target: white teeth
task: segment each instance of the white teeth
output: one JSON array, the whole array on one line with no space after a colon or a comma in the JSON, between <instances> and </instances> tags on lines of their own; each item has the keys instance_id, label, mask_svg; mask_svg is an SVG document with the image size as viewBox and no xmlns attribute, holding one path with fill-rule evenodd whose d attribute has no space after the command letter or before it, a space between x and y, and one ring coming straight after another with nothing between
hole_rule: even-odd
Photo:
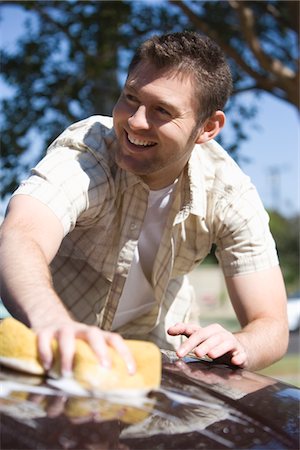
<instances>
[{"instance_id":1,"label":"white teeth","mask_svg":"<svg viewBox=\"0 0 300 450\"><path fill-rule=\"evenodd\" d=\"M153 145L156 143L151 141L146 141L142 140L144 141L135 138L129 135L128 136L128 140L133 144L141 146L148 146Z\"/></svg>"}]
</instances>

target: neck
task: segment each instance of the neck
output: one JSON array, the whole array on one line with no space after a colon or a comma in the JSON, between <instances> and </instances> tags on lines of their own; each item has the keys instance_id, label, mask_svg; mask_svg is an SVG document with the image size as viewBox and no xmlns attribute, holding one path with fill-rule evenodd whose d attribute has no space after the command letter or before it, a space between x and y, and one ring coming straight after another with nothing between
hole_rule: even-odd
<instances>
[{"instance_id":1,"label":"neck","mask_svg":"<svg viewBox=\"0 0 300 450\"><path fill-rule=\"evenodd\" d=\"M166 173L164 169L161 174L155 174L155 176L153 176L154 174L145 175L141 175L140 178L148 185L149 189L153 191L163 189L173 184L178 177L179 177L183 170L182 168L181 170L180 170L174 174L174 172L170 173Z\"/></svg>"}]
</instances>

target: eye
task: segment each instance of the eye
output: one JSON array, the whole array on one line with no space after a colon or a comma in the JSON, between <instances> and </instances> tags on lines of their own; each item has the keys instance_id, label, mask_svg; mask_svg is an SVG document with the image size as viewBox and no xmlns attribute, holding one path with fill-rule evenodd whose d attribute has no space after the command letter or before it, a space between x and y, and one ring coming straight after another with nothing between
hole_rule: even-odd
<instances>
[{"instance_id":1,"label":"eye","mask_svg":"<svg viewBox=\"0 0 300 450\"><path fill-rule=\"evenodd\" d=\"M156 109L158 113L159 113L164 116L169 117L171 117L171 113L164 108L162 107L157 107Z\"/></svg>"},{"instance_id":2,"label":"eye","mask_svg":"<svg viewBox=\"0 0 300 450\"><path fill-rule=\"evenodd\" d=\"M130 94L124 94L125 99L129 102L131 103L135 103L139 101L138 100L134 95Z\"/></svg>"}]
</instances>

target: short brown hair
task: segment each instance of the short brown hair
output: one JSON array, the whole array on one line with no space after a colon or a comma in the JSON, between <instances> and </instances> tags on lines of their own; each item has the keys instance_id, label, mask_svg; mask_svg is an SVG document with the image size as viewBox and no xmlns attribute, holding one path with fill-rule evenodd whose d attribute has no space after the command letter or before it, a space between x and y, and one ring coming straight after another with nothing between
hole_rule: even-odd
<instances>
[{"instance_id":1,"label":"short brown hair","mask_svg":"<svg viewBox=\"0 0 300 450\"><path fill-rule=\"evenodd\" d=\"M128 75L134 70L139 63L144 62L149 62L154 65L159 69L175 69L181 72L194 76L196 92L198 99L198 123L202 123L213 114L216 110L223 110L226 103L232 91L232 79L230 70L224 54L218 45L209 38L196 32L184 31L185 32L172 33L159 36L155 35L141 44L134 55L129 66Z\"/></svg>"}]
</instances>

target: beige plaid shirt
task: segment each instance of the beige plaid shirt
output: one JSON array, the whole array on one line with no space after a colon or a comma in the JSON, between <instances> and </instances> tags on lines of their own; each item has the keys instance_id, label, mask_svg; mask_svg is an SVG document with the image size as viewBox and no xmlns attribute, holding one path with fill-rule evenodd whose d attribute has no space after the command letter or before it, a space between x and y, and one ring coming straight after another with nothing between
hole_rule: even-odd
<instances>
[{"instance_id":1,"label":"beige plaid shirt","mask_svg":"<svg viewBox=\"0 0 300 450\"><path fill-rule=\"evenodd\" d=\"M66 306L78 320L99 325L103 329L109 330L127 277L146 211L149 189L140 178L117 167L114 161L114 147L118 145L112 126L112 119L108 117L94 116L71 126L54 141L43 160L33 169L30 177L20 185L15 194L27 194L33 196L49 206L59 219L64 227L65 236L60 249L51 266L55 288ZM195 146L188 165L179 178L164 232L154 264L151 282L156 303L150 312L117 330L126 338L150 339L166 349L178 344L178 338L168 337L165 330L172 324L187 320L192 300L192 290L184 276L205 259L214 242L217 247L217 257L225 275L232 276L259 271L278 264L276 248L268 226L268 218L255 189L248 178L222 148L213 140L206 144Z\"/></svg>"}]
</instances>

